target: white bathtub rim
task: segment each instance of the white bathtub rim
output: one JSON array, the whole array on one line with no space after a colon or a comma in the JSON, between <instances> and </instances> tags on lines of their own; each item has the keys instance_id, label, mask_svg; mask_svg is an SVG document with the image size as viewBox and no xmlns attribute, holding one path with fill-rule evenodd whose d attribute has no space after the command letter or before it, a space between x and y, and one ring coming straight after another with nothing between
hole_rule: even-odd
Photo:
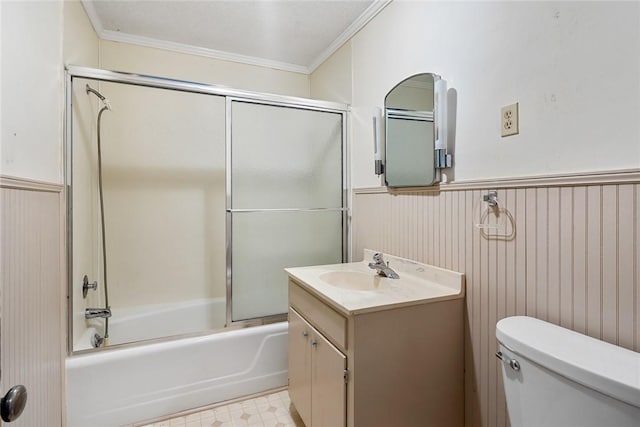
<instances>
[{"instance_id":1,"label":"white bathtub rim","mask_svg":"<svg viewBox=\"0 0 640 427\"><path fill-rule=\"evenodd\" d=\"M258 329L267 334L272 334L279 331L285 321L262 325L254 326L227 327L214 331L208 331L190 336L178 336L163 338L141 342L130 343L85 350L75 351L73 355L67 356L66 363L67 368L75 366L82 367L98 364L106 361L127 359L134 356L143 356L156 353L158 349L167 350L178 349L184 346L218 340L224 340L228 334L249 335L257 333Z\"/></svg>"},{"instance_id":2,"label":"white bathtub rim","mask_svg":"<svg viewBox=\"0 0 640 427\"><path fill-rule=\"evenodd\" d=\"M226 332L236 331L249 328L241 326L232 326L198 332L188 333L177 335L173 335L169 336L115 344L111 344L104 347L84 349L78 349L67 355L67 360L99 354L103 353L107 354L116 351L123 351L127 349L132 349L154 345L162 345L169 342L178 341L196 338L204 338ZM90 326L89 329L95 329L97 333L98 331L94 326Z\"/></svg>"}]
</instances>

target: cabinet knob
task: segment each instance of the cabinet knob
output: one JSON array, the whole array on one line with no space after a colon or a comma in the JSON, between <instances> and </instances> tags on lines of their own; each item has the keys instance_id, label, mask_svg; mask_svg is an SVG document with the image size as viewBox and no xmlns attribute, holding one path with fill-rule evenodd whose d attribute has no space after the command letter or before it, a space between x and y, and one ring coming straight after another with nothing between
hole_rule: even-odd
<instances>
[{"instance_id":1,"label":"cabinet knob","mask_svg":"<svg viewBox=\"0 0 640 427\"><path fill-rule=\"evenodd\" d=\"M311 342L312 347L315 347L313 348L317 347L317 343L318 344L316 340L314 338Z\"/></svg>"},{"instance_id":2,"label":"cabinet knob","mask_svg":"<svg viewBox=\"0 0 640 427\"><path fill-rule=\"evenodd\" d=\"M302 334L302 336L306 338L307 336L308 338L308 333L307 331L303 331Z\"/></svg>"}]
</instances>

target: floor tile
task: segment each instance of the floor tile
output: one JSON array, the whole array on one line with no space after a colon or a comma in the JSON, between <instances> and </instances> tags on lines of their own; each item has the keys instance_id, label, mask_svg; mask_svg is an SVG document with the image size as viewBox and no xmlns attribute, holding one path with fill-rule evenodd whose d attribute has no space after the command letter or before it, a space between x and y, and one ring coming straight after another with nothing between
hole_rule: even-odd
<instances>
[{"instance_id":1,"label":"floor tile","mask_svg":"<svg viewBox=\"0 0 640 427\"><path fill-rule=\"evenodd\" d=\"M182 413L178 415L159 420L154 423L134 424L133 427L266 427L304 427L302 420L291 404L287 389L277 392L249 398L224 405L206 407L199 411L194 411L188 414Z\"/></svg>"}]
</instances>

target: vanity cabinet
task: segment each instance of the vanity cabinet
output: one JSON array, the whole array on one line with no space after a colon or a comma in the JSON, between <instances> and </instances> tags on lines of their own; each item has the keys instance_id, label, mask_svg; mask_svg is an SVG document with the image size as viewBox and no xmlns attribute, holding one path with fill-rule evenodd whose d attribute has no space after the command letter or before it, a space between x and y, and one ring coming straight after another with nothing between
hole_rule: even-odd
<instances>
[{"instance_id":1,"label":"vanity cabinet","mask_svg":"<svg viewBox=\"0 0 640 427\"><path fill-rule=\"evenodd\" d=\"M346 364L346 356L328 341L323 335L307 322L293 309L289 309L289 393L295 404L296 409L307 426L322 427L345 426L346 404L346 384L345 380Z\"/></svg>"},{"instance_id":2,"label":"vanity cabinet","mask_svg":"<svg viewBox=\"0 0 640 427\"><path fill-rule=\"evenodd\" d=\"M296 269L289 269L289 393L293 404L307 427L350 427L415 426L462 427L464 423L464 395L463 298L411 303L352 311L344 307L295 275Z\"/></svg>"}]
</instances>

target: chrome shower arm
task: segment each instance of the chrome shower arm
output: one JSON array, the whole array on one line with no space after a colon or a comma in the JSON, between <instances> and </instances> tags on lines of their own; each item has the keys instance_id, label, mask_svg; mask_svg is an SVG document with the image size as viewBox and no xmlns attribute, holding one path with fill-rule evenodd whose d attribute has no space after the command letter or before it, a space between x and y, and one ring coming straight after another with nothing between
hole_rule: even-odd
<instances>
[{"instance_id":1,"label":"chrome shower arm","mask_svg":"<svg viewBox=\"0 0 640 427\"><path fill-rule=\"evenodd\" d=\"M87 83L85 87L87 94L92 93L98 97L102 102L106 108L110 111L112 110L109 100L97 91L89 86Z\"/></svg>"}]
</instances>

